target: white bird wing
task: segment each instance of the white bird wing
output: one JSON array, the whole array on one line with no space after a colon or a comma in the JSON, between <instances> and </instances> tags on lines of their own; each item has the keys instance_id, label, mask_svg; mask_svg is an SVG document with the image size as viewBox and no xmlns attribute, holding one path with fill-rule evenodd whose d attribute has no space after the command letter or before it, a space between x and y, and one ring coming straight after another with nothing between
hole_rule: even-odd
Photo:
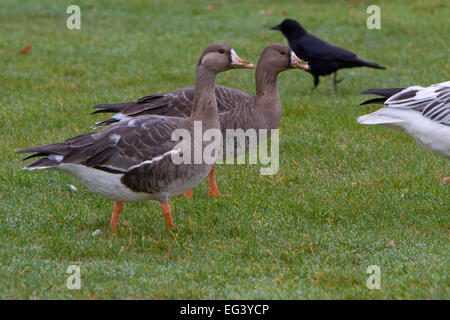
<instances>
[{"instance_id":1,"label":"white bird wing","mask_svg":"<svg viewBox=\"0 0 450 320\"><path fill-rule=\"evenodd\" d=\"M431 120L445 125L450 126L450 81L447 81L427 87L414 86L409 87L388 98L385 103L388 107L406 109L413 109L421 113L423 117L425 117Z\"/></svg>"}]
</instances>

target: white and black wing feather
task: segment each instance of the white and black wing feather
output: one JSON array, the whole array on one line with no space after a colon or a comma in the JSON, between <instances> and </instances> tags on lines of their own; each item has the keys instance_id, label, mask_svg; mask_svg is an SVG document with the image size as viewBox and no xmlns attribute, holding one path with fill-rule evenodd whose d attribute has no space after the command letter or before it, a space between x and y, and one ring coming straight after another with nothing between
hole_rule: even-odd
<instances>
[{"instance_id":1,"label":"white and black wing feather","mask_svg":"<svg viewBox=\"0 0 450 320\"><path fill-rule=\"evenodd\" d=\"M421 113L423 117L425 117L429 119L445 125L450 125L450 81L448 81L427 87L413 86L405 89L387 99L384 104L394 108L413 109Z\"/></svg>"}]
</instances>

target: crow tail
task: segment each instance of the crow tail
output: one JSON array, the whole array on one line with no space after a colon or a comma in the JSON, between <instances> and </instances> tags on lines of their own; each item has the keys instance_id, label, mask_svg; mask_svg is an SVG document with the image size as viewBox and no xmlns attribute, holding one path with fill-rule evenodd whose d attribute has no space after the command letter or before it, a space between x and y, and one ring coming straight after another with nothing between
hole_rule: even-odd
<instances>
[{"instance_id":1,"label":"crow tail","mask_svg":"<svg viewBox=\"0 0 450 320\"><path fill-rule=\"evenodd\" d=\"M386 68L386 67L379 65L375 63L370 62L359 59L358 58L358 62L362 65L360 66L364 66L372 68L385 70Z\"/></svg>"}]
</instances>

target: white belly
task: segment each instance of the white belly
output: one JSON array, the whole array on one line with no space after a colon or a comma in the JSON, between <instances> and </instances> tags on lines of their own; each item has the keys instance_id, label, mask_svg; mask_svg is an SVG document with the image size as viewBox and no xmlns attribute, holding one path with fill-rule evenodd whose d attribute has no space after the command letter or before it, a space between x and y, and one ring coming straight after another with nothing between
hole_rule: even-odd
<instances>
[{"instance_id":1,"label":"white belly","mask_svg":"<svg viewBox=\"0 0 450 320\"><path fill-rule=\"evenodd\" d=\"M122 184L120 180L123 174L115 174L77 164L61 164L54 169L67 172L78 178L83 185L93 192L102 196L110 200L124 202L131 202L149 200L153 200L157 198L154 195L142 192L135 192Z\"/></svg>"},{"instance_id":2,"label":"white belly","mask_svg":"<svg viewBox=\"0 0 450 320\"><path fill-rule=\"evenodd\" d=\"M173 180L165 187L163 191L156 193L136 192L121 183L122 174L115 174L77 164L61 164L54 169L66 172L78 178L83 185L93 192L102 196L110 200L122 202L133 202L149 200L167 199L184 193L198 185L208 175L211 170L213 165L208 165L204 164L200 166L201 170L198 174Z\"/></svg>"},{"instance_id":3,"label":"white belly","mask_svg":"<svg viewBox=\"0 0 450 320\"><path fill-rule=\"evenodd\" d=\"M450 126L446 126L430 120L425 118L419 123L405 125L405 131L414 137L416 141L426 149L430 151L434 152L450 160Z\"/></svg>"}]
</instances>

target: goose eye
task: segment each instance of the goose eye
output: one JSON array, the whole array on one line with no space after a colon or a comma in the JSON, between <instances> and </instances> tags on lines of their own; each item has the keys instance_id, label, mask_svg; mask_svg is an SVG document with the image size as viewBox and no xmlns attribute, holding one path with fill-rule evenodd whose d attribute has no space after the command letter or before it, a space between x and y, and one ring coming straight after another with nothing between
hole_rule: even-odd
<instances>
[{"instance_id":1,"label":"goose eye","mask_svg":"<svg viewBox=\"0 0 450 320\"><path fill-rule=\"evenodd\" d=\"M222 54L226 51L223 49L219 49L219 53Z\"/></svg>"},{"instance_id":2,"label":"goose eye","mask_svg":"<svg viewBox=\"0 0 450 320\"><path fill-rule=\"evenodd\" d=\"M283 51L280 52L281 55L285 55L287 53Z\"/></svg>"}]
</instances>

